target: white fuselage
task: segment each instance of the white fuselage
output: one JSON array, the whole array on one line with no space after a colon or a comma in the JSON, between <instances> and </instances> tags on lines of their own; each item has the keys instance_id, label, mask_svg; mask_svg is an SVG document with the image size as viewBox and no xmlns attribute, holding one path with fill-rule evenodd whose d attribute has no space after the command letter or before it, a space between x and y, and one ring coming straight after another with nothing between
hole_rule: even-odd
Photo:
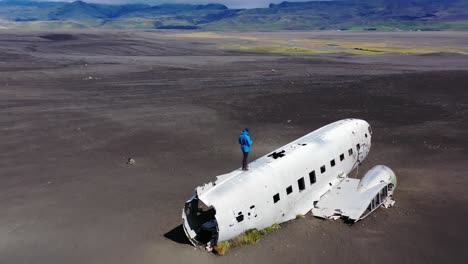
<instances>
[{"instance_id":1,"label":"white fuselage","mask_svg":"<svg viewBox=\"0 0 468 264\"><path fill-rule=\"evenodd\" d=\"M371 144L371 130L369 125L366 121L357 119L345 119L328 125L306 135L260 158L249 164L250 170L246 171L237 170L225 175L219 176L216 182L197 188L197 198L208 206L212 206L216 211L215 218L217 222L218 240L223 241L234 237L246 230L254 228L262 229L276 223L280 223L293 219L298 215L303 215L312 209L317 201L334 186L339 183L343 176L349 174L368 154ZM194 238L184 210L184 228L188 236Z\"/></svg>"}]
</instances>

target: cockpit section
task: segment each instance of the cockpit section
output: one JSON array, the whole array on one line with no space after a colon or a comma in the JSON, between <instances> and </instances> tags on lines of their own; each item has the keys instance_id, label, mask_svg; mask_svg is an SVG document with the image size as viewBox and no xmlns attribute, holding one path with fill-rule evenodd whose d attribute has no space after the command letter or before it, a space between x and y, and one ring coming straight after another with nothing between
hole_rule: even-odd
<instances>
[{"instance_id":1,"label":"cockpit section","mask_svg":"<svg viewBox=\"0 0 468 264\"><path fill-rule=\"evenodd\" d=\"M187 201L184 207L182 217L184 221L183 226L185 232L190 241L194 246L205 247L208 249L212 248L216 244L218 237L218 226L217 221L215 216L216 212L215 208L207 206L199 199L197 195L195 195Z\"/></svg>"}]
</instances>

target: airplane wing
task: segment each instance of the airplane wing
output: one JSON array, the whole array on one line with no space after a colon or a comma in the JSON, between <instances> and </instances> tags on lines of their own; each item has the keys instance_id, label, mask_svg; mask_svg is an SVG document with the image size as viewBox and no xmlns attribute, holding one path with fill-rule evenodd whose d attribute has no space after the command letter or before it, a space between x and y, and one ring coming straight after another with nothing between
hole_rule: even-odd
<instances>
[{"instance_id":1,"label":"airplane wing","mask_svg":"<svg viewBox=\"0 0 468 264\"><path fill-rule=\"evenodd\" d=\"M382 205L385 207L391 207L394 203L391 197L392 191L391 189L389 193L387 182L381 182L371 188L363 190L359 188L360 180L346 177L345 179L335 186L329 191L323 195L312 210L312 215L322 218L331 219L346 218L355 222L362 219L368 215L373 211Z\"/></svg>"}]
</instances>

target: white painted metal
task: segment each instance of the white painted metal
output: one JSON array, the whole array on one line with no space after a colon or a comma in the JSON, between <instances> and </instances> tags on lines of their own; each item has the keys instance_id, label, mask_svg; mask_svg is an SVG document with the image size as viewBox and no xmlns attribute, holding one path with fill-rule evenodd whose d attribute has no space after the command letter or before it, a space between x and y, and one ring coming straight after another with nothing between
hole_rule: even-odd
<instances>
[{"instance_id":1,"label":"white painted metal","mask_svg":"<svg viewBox=\"0 0 468 264\"><path fill-rule=\"evenodd\" d=\"M185 232L194 245L198 245L196 219L191 219L198 215L192 208L195 200L202 202L209 207L213 207L216 211L215 218L217 222L218 241L228 240L251 228L262 229L276 223L280 223L293 219L298 215L303 215L310 211L321 198L344 180L349 173L361 162L366 158L371 146L371 130L369 125L366 121L357 119L345 119L328 125L304 136L260 158L249 164L250 171L243 171L239 169L227 174L218 176L216 181L197 188L196 195L187 202L183 211L184 227ZM305 189L299 191L299 182L303 179ZM312 183L309 174L314 171L316 181ZM287 189L290 185L293 193L287 194ZM274 195L279 195L279 200L275 204ZM320 171L325 165L325 172Z\"/></svg>"},{"instance_id":2,"label":"white painted metal","mask_svg":"<svg viewBox=\"0 0 468 264\"><path fill-rule=\"evenodd\" d=\"M335 186L325 195L321 199L312 210L312 214L318 217L334 219L345 217L352 221L357 221L364 218L381 205L393 205L394 201L392 199L393 191L396 185L396 176L390 168L382 165L378 165L369 170L361 180L349 178L344 178L339 184ZM382 192L383 188L386 188L385 192ZM375 199L375 204L373 205L373 199ZM387 188L391 184L390 190Z\"/></svg>"}]
</instances>

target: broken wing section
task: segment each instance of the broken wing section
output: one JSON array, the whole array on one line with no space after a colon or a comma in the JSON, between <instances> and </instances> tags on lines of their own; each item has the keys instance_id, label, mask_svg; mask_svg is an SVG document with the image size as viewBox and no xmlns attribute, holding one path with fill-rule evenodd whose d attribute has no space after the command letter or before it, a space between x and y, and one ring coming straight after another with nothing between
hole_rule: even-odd
<instances>
[{"instance_id":1,"label":"broken wing section","mask_svg":"<svg viewBox=\"0 0 468 264\"><path fill-rule=\"evenodd\" d=\"M369 170L361 180L347 177L325 194L321 198L312 210L313 215L321 218L332 219L344 218L355 222L364 218L380 206L391 207L395 203L392 198L394 190L396 186L396 176L390 168L382 165L378 165Z\"/></svg>"}]
</instances>

